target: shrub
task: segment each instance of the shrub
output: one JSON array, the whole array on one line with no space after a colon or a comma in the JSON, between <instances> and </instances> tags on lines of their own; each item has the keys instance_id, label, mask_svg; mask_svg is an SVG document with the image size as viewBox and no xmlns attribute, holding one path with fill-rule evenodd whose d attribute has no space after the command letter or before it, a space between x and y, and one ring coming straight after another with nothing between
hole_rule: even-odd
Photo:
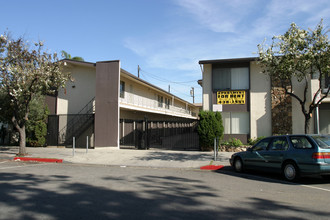
<instances>
[{"instance_id":1,"label":"shrub","mask_svg":"<svg viewBox=\"0 0 330 220\"><path fill-rule=\"evenodd\" d=\"M49 112L47 107L44 103L43 97L39 97L30 102L30 110L29 119L27 122L26 126L27 142L28 146L32 146L35 147L39 146L43 146L46 144L47 126L46 121L47 123L47 119Z\"/></svg>"},{"instance_id":2,"label":"shrub","mask_svg":"<svg viewBox=\"0 0 330 220\"><path fill-rule=\"evenodd\" d=\"M237 147L239 147L243 145L243 144L240 139L234 138L232 138L226 141L222 142L222 145Z\"/></svg>"},{"instance_id":3,"label":"shrub","mask_svg":"<svg viewBox=\"0 0 330 220\"><path fill-rule=\"evenodd\" d=\"M221 113L217 112L207 111L201 111L199 114L200 121L197 129L199 136L200 145L202 150L212 150L214 145L214 138L220 137L219 138L220 141L223 137L223 133L224 129L222 123L222 118Z\"/></svg>"}]
</instances>

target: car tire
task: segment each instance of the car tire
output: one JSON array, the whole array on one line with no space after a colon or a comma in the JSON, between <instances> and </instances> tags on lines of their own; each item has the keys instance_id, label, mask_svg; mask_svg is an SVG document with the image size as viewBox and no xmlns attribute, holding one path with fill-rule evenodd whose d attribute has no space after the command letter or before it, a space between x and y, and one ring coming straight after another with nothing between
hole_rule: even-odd
<instances>
[{"instance_id":1,"label":"car tire","mask_svg":"<svg viewBox=\"0 0 330 220\"><path fill-rule=\"evenodd\" d=\"M235 171L239 173L243 172L244 170L243 162L242 162L241 158L237 157L238 158L235 158L233 165Z\"/></svg>"},{"instance_id":2,"label":"car tire","mask_svg":"<svg viewBox=\"0 0 330 220\"><path fill-rule=\"evenodd\" d=\"M284 164L283 169L283 175L286 180L291 181L297 181L295 180L299 179L299 169L295 163L293 162L288 162Z\"/></svg>"}]
</instances>

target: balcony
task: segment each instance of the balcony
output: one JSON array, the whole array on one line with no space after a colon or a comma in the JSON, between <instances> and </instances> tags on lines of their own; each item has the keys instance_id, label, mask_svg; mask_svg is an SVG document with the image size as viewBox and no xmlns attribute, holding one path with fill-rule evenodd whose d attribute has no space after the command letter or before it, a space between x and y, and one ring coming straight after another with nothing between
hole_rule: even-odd
<instances>
[{"instance_id":1,"label":"balcony","mask_svg":"<svg viewBox=\"0 0 330 220\"><path fill-rule=\"evenodd\" d=\"M171 105L167 105L164 103L160 104L155 98L151 98L127 92L125 92L125 96L124 98L120 98L119 103L120 101L120 108L128 109L132 110L148 112L152 113L168 115L187 118L196 119L196 113L180 107L173 105L173 101L171 97L172 102L171 100ZM186 105L186 103L181 102L182 105ZM176 100L174 101L178 102L180 101ZM160 107L160 105L162 106L164 107Z\"/></svg>"}]
</instances>

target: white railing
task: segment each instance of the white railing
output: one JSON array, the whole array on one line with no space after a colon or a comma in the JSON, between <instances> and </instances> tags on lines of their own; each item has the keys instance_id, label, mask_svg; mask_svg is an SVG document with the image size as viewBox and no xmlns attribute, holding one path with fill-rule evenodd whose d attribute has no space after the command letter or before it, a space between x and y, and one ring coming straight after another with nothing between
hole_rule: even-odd
<instances>
[{"instance_id":1,"label":"white railing","mask_svg":"<svg viewBox=\"0 0 330 220\"><path fill-rule=\"evenodd\" d=\"M178 106L173 106L173 102L172 105L168 106L165 105L165 102L162 103L163 107L159 107L159 103L158 102L155 98L151 98L131 93L127 92L125 92L125 98L120 98L120 103L122 104L126 104L132 106L141 107L145 109L148 109L157 111L162 112L166 114L179 114L192 116L192 112L184 108L176 107ZM162 100L165 101L165 99Z\"/></svg>"}]
</instances>

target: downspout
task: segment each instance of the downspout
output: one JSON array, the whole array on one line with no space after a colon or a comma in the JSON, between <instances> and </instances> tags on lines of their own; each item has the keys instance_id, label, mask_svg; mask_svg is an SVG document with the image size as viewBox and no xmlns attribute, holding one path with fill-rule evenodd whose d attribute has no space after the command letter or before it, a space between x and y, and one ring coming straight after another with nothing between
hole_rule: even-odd
<instances>
[{"instance_id":1,"label":"downspout","mask_svg":"<svg viewBox=\"0 0 330 220\"><path fill-rule=\"evenodd\" d=\"M202 83L202 110L204 110L204 88ZM200 67L202 75L202 81L203 79L204 75L203 77L204 73L204 72L202 64L200 64Z\"/></svg>"},{"instance_id":2,"label":"downspout","mask_svg":"<svg viewBox=\"0 0 330 220\"><path fill-rule=\"evenodd\" d=\"M315 112L314 127L315 125L314 132L317 134L319 134L319 107L317 104L317 106L314 111L315 111Z\"/></svg>"}]
</instances>

